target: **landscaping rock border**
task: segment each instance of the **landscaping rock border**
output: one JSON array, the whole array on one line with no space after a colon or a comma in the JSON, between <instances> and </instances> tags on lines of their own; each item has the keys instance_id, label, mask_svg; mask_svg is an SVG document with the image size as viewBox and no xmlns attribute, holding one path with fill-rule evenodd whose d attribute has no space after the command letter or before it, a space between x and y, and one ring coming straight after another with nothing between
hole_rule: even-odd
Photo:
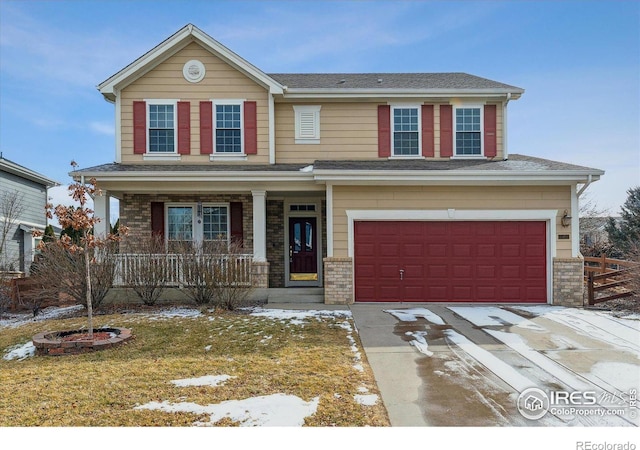
<instances>
[{"instance_id":1,"label":"landscaping rock border","mask_svg":"<svg viewBox=\"0 0 640 450\"><path fill-rule=\"evenodd\" d=\"M43 332L36 335L32 338L33 343L36 348L36 354L43 356L58 356L80 354L112 348L122 344L133 337L131 330L126 328L111 327L105 328L94 329L94 333L105 332L117 334L116 336L103 340L89 339L70 341L64 341L62 337L77 333L86 333L86 330L78 330L54 332Z\"/></svg>"}]
</instances>

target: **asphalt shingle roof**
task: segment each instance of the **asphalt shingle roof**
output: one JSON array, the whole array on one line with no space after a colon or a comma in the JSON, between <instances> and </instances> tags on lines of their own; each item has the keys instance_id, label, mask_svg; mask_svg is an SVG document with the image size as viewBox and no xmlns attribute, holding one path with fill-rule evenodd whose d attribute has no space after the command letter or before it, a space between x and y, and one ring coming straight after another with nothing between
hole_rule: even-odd
<instances>
[{"instance_id":1,"label":"asphalt shingle roof","mask_svg":"<svg viewBox=\"0 0 640 450\"><path fill-rule=\"evenodd\" d=\"M291 89L421 89L504 89L524 92L524 89L465 73L308 73L304 74L298 73L276 73L267 75Z\"/></svg>"},{"instance_id":2,"label":"asphalt shingle roof","mask_svg":"<svg viewBox=\"0 0 640 450\"><path fill-rule=\"evenodd\" d=\"M240 164L236 165L220 164L195 164L185 165L163 164L122 164L112 163L81 169L73 172L77 174L88 173L122 173L165 172L170 173L217 172L233 171L244 172L298 172L313 165L313 170L377 171L391 170L434 171L495 171L508 172L516 171L520 172L561 171L600 172L598 169L523 155L511 154L508 160L499 160L495 161L478 159L440 160L403 159L393 160L384 159L374 160L319 160L312 163L300 164Z\"/></svg>"}]
</instances>

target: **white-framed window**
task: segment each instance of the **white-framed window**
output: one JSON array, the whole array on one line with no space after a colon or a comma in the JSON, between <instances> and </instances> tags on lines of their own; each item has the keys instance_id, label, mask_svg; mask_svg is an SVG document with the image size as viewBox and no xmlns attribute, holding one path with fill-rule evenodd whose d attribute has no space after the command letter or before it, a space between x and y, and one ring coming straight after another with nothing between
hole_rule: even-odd
<instances>
[{"instance_id":1,"label":"white-framed window","mask_svg":"<svg viewBox=\"0 0 640 450\"><path fill-rule=\"evenodd\" d=\"M320 115L321 105L293 105L295 120L295 144L320 144Z\"/></svg>"},{"instance_id":2,"label":"white-framed window","mask_svg":"<svg viewBox=\"0 0 640 450\"><path fill-rule=\"evenodd\" d=\"M166 228L165 233L167 241L171 245L191 243L201 246L205 251L220 248L219 244L228 244L230 237L229 205L218 203L170 203L165 205Z\"/></svg>"},{"instance_id":3,"label":"white-framed window","mask_svg":"<svg viewBox=\"0 0 640 450\"><path fill-rule=\"evenodd\" d=\"M455 134L454 143L455 151L454 155L458 157L477 157L483 155L483 125L483 107L479 105L462 105L454 108L454 124Z\"/></svg>"},{"instance_id":4,"label":"white-framed window","mask_svg":"<svg viewBox=\"0 0 640 450\"><path fill-rule=\"evenodd\" d=\"M419 157L421 154L421 137L420 133L421 113L421 107L418 105L391 105L392 153L392 157Z\"/></svg>"},{"instance_id":5,"label":"white-framed window","mask_svg":"<svg viewBox=\"0 0 640 450\"><path fill-rule=\"evenodd\" d=\"M221 155L239 155L244 154L244 146L243 137L244 125L243 110L244 100L219 100L213 100L214 153Z\"/></svg>"},{"instance_id":6,"label":"white-framed window","mask_svg":"<svg viewBox=\"0 0 640 450\"><path fill-rule=\"evenodd\" d=\"M147 106L147 153L152 154L177 154L177 101L173 100L146 100Z\"/></svg>"}]
</instances>

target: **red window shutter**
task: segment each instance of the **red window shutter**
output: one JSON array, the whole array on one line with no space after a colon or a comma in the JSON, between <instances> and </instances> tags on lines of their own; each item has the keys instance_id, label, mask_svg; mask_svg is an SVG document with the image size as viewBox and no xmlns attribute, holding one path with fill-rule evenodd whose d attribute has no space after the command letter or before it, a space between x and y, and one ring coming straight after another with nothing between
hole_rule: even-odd
<instances>
[{"instance_id":1,"label":"red window shutter","mask_svg":"<svg viewBox=\"0 0 640 450\"><path fill-rule=\"evenodd\" d=\"M453 126L452 105L440 105L440 157L453 157Z\"/></svg>"},{"instance_id":2,"label":"red window shutter","mask_svg":"<svg viewBox=\"0 0 640 450\"><path fill-rule=\"evenodd\" d=\"M245 154L257 154L257 103L254 101L244 101L244 148Z\"/></svg>"},{"instance_id":3,"label":"red window shutter","mask_svg":"<svg viewBox=\"0 0 640 450\"><path fill-rule=\"evenodd\" d=\"M164 216L164 202L151 202L151 228L153 236L158 236L164 238L165 221Z\"/></svg>"},{"instance_id":4,"label":"red window shutter","mask_svg":"<svg viewBox=\"0 0 640 450\"><path fill-rule=\"evenodd\" d=\"M391 138L390 105L378 105L378 153L379 157L391 157Z\"/></svg>"},{"instance_id":5,"label":"red window shutter","mask_svg":"<svg viewBox=\"0 0 640 450\"><path fill-rule=\"evenodd\" d=\"M178 153L181 155L186 155L190 154L190 102L180 101L177 104L178 148Z\"/></svg>"},{"instance_id":6,"label":"red window shutter","mask_svg":"<svg viewBox=\"0 0 640 450\"><path fill-rule=\"evenodd\" d=\"M496 112L497 110L496 105L485 105L484 110L484 155L489 158L496 157L497 155L497 121Z\"/></svg>"},{"instance_id":7,"label":"red window shutter","mask_svg":"<svg viewBox=\"0 0 640 450\"><path fill-rule=\"evenodd\" d=\"M434 105L422 105L422 109L421 113L422 117L422 157L434 157Z\"/></svg>"},{"instance_id":8,"label":"red window shutter","mask_svg":"<svg viewBox=\"0 0 640 450\"><path fill-rule=\"evenodd\" d=\"M230 202L230 208L231 242L240 246L241 248L243 245L243 206L242 202Z\"/></svg>"},{"instance_id":9,"label":"red window shutter","mask_svg":"<svg viewBox=\"0 0 640 450\"><path fill-rule=\"evenodd\" d=\"M147 133L146 110L146 102L142 101L133 101L133 146L134 154L145 154L146 152Z\"/></svg>"},{"instance_id":10,"label":"red window shutter","mask_svg":"<svg viewBox=\"0 0 640 450\"><path fill-rule=\"evenodd\" d=\"M202 101L200 104L200 154L213 154L213 128L212 105L212 101Z\"/></svg>"}]
</instances>

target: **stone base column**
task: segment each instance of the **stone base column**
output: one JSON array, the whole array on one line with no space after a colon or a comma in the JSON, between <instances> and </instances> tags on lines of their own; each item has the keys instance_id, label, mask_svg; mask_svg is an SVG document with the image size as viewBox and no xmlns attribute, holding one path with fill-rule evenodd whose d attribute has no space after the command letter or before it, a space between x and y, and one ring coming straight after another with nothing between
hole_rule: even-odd
<instances>
[{"instance_id":1,"label":"stone base column","mask_svg":"<svg viewBox=\"0 0 640 450\"><path fill-rule=\"evenodd\" d=\"M353 293L353 263L352 258L344 258L328 257L324 259L324 292L325 304L350 304L354 302Z\"/></svg>"},{"instance_id":2,"label":"stone base column","mask_svg":"<svg viewBox=\"0 0 640 450\"><path fill-rule=\"evenodd\" d=\"M268 281L269 277L269 262L252 261L252 287L257 288L269 288L269 283Z\"/></svg>"},{"instance_id":3,"label":"stone base column","mask_svg":"<svg viewBox=\"0 0 640 450\"><path fill-rule=\"evenodd\" d=\"M584 304L583 294L584 290L584 260L581 256L577 258L555 258L553 261L553 305L572 307L582 307Z\"/></svg>"}]
</instances>

